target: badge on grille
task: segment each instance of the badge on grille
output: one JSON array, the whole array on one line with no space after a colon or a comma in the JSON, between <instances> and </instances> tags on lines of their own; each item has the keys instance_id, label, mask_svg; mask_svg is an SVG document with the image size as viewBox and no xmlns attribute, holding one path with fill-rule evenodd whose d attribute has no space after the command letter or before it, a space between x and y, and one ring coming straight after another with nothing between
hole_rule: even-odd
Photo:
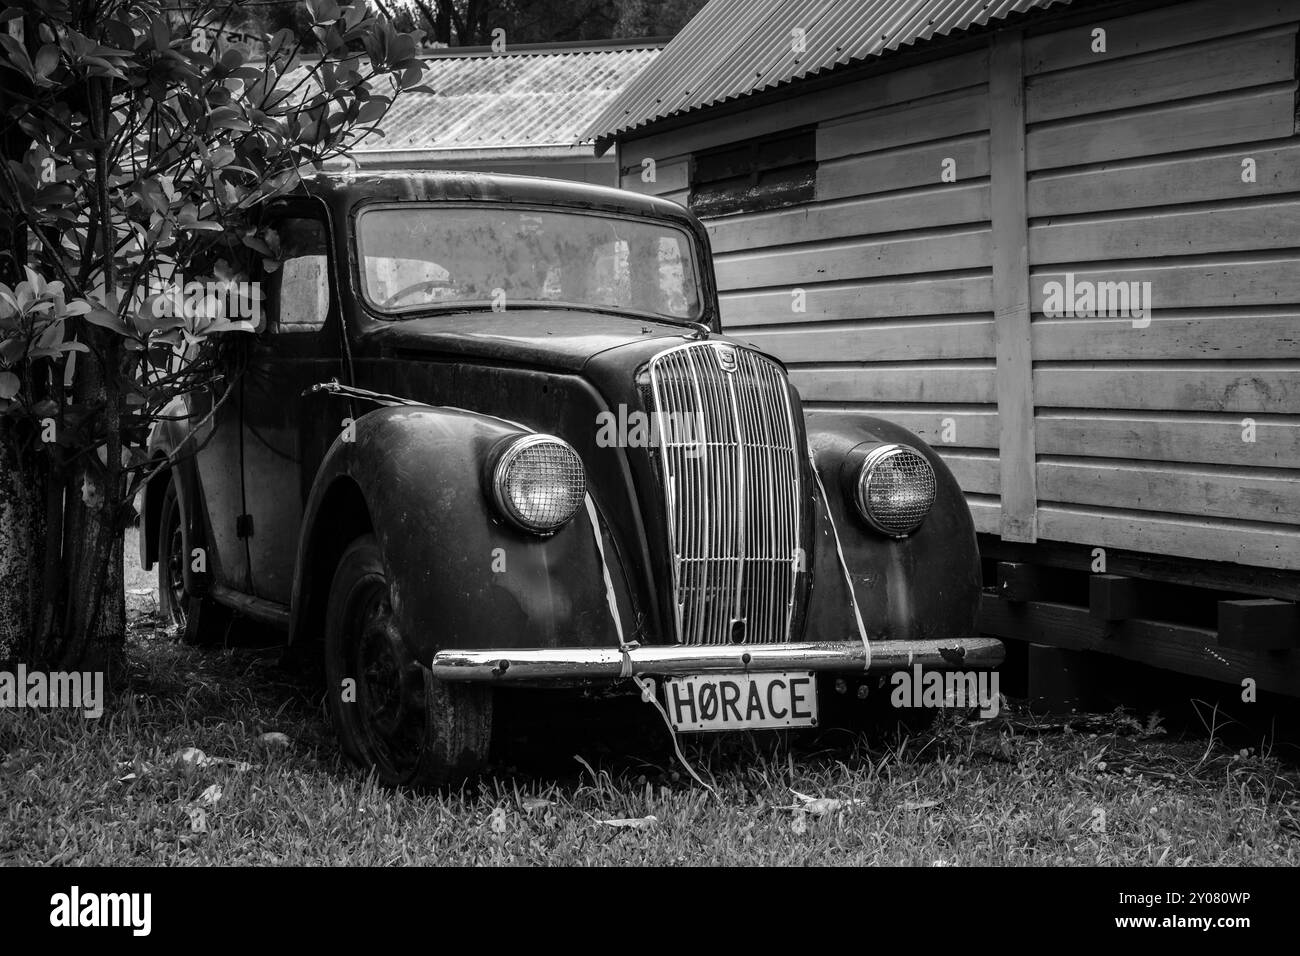
<instances>
[{"instance_id":1,"label":"badge on grille","mask_svg":"<svg viewBox=\"0 0 1300 956\"><path fill-rule=\"evenodd\" d=\"M717 348L718 357L720 368L727 373L736 373L738 365L737 357L735 348L728 345L719 345Z\"/></svg>"}]
</instances>

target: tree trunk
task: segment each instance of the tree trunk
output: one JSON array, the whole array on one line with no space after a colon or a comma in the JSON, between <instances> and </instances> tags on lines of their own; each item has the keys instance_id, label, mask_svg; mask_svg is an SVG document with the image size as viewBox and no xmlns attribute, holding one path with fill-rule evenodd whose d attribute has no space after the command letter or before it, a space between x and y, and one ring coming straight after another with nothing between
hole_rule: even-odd
<instances>
[{"instance_id":1,"label":"tree trunk","mask_svg":"<svg viewBox=\"0 0 1300 956\"><path fill-rule=\"evenodd\" d=\"M30 429L12 418L0 417L0 663L31 659L40 609L43 604L42 583L45 525L44 511L46 470L36 454Z\"/></svg>"},{"instance_id":2,"label":"tree trunk","mask_svg":"<svg viewBox=\"0 0 1300 956\"><path fill-rule=\"evenodd\" d=\"M123 587L121 501L125 493L120 441L121 397L111 386L115 376L123 375L124 351L116 334L93 328L86 331L93 354L84 357L73 389L76 402L103 408L97 430L106 441L104 460L83 456L71 470L66 496L63 553L66 572L65 615L58 658L64 668L110 669L112 661L120 659L126 631Z\"/></svg>"},{"instance_id":3,"label":"tree trunk","mask_svg":"<svg viewBox=\"0 0 1300 956\"><path fill-rule=\"evenodd\" d=\"M63 666L105 670L110 684L121 674L113 673L112 662L121 659L125 636L122 554L122 499L126 493L122 459L121 425L124 408L124 382L130 379L131 361L119 335L100 328L87 326L83 333L90 352L81 364L73 385L74 402L100 411L92 440L101 440L103 455L98 460L84 455L73 467L65 505L64 565L67 569L65 638L60 659ZM108 192L109 169L106 147L100 146L95 149L97 200L103 290L113 308L117 306L113 214ZM97 78L90 81L90 119L97 136L107 141L111 101L110 80Z\"/></svg>"}]
</instances>

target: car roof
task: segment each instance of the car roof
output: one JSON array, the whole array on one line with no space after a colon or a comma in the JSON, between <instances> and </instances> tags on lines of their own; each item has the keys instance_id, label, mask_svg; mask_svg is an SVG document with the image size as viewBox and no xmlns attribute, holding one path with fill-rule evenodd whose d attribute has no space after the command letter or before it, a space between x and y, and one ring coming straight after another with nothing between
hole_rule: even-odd
<instances>
[{"instance_id":1,"label":"car roof","mask_svg":"<svg viewBox=\"0 0 1300 956\"><path fill-rule=\"evenodd\" d=\"M301 188L309 194L319 196L334 206L348 209L362 201L400 202L405 201L493 201L581 207L629 215L678 220L698 230L698 221L682 207L670 201L615 188L542 177L450 170L442 171L422 170L375 170L330 171L303 176Z\"/></svg>"}]
</instances>

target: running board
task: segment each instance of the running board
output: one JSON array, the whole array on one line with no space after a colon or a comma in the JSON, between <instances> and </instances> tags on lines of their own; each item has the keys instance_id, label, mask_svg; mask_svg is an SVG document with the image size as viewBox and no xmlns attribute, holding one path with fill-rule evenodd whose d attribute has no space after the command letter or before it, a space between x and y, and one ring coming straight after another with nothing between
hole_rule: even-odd
<instances>
[{"instance_id":1,"label":"running board","mask_svg":"<svg viewBox=\"0 0 1300 956\"><path fill-rule=\"evenodd\" d=\"M290 624L290 608L279 603L249 595L220 584L213 584L209 591L210 597L222 605L264 624L287 630Z\"/></svg>"}]
</instances>

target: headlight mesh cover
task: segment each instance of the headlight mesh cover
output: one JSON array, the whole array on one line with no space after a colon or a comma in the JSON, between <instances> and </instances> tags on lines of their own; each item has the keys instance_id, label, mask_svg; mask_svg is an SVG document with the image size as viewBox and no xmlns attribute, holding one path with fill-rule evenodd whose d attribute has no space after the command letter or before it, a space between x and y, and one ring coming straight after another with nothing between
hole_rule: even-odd
<instances>
[{"instance_id":1,"label":"headlight mesh cover","mask_svg":"<svg viewBox=\"0 0 1300 956\"><path fill-rule=\"evenodd\" d=\"M501 503L510 516L530 530L545 532L556 530L572 518L582 505L585 493L585 475L581 461L572 448L555 438L521 442L506 452L498 468L497 489Z\"/></svg>"},{"instance_id":2,"label":"headlight mesh cover","mask_svg":"<svg viewBox=\"0 0 1300 956\"><path fill-rule=\"evenodd\" d=\"M864 463L858 493L859 505L868 521L880 531L895 536L906 535L918 527L933 505L936 493L935 474L928 460L917 451L907 446L893 445L867 457Z\"/></svg>"}]
</instances>

